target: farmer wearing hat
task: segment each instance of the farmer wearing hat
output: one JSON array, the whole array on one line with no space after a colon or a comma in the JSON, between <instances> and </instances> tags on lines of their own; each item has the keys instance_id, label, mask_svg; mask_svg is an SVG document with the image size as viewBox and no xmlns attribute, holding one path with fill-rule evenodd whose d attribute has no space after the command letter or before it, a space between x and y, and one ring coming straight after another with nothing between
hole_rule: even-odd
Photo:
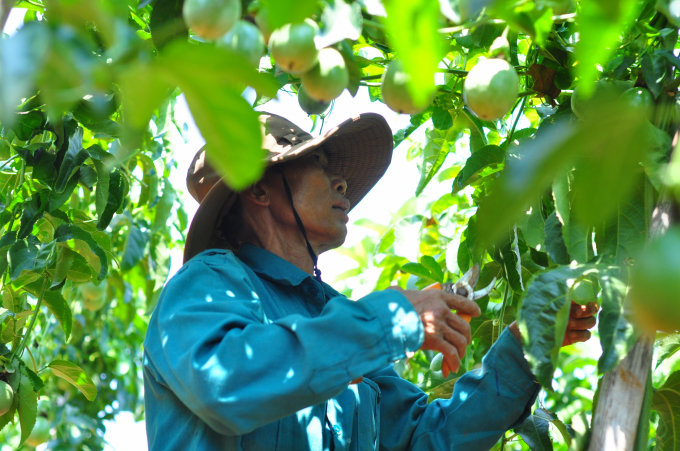
<instances>
[{"instance_id":1,"label":"farmer wearing hat","mask_svg":"<svg viewBox=\"0 0 680 451\"><path fill-rule=\"evenodd\" d=\"M518 426L527 416L539 390L524 358L516 325L506 329L490 350L479 369L468 372L457 381L451 399L427 402L429 396L396 373L390 364L419 349L440 350L449 369L456 371L470 339L470 325L450 311L454 309L475 316L481 314L474 301L438 290L423 291L388 289L351 302L322 281L316 255L342 245L347 232L348 214L384 174L392 159L392 133L385 120L377 114L362 114L315 138L284 118L271 114L261 114L265 147L269 152L267 171L259 182L238 193L230 189L210 167L202 150L196 155L187 177L188 189L200 204L187 236L183 266L164 288L149 324L144 359L146 422L150 451L187 450L334 451L398 450L489 450L506 430ZM564 344L587 340L596 307L572 314Z\"/></svg>"}]
</instances>

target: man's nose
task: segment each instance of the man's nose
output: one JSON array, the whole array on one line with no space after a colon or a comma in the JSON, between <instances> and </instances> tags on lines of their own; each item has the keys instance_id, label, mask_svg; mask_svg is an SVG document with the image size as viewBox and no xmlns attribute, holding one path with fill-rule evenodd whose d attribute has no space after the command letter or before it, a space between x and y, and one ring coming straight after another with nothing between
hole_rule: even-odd
<instances>
[{"instance_id":1,"label":"man's nose","mask_svg":"<svg viewBox=\"0 0 680 451\"><path fill-rule=\"evenodd\" d=\"M339 192L344 196L346 192L347 187L347 183L346 181L342 176L338 175L333 175L332 178L332 185L333 189Z\"/></svg>"}]
</instances>

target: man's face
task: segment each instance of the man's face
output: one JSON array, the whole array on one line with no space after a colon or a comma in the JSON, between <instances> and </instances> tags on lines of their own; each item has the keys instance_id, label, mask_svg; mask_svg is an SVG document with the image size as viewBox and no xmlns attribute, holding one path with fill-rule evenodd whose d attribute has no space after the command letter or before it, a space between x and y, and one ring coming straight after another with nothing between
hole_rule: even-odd
<instances>
[{"instance_id":1,"label":"man's face","mask_svg":"<svg viewBox=\"0 0 680 451\"><path fill-rule=\"evenodd\" d=\"M349 201L345 198L346 182L342 176L329 172L326 152L320 149L287 164L282 169L291 188L294 205L304 225L309 240L317 249L319 253L342 246L347 233L348 212L350 207ZM272 211L275 217L284 227L298 229L279 172L273 171L270 178L272 202Z\"/></svg>"}]
</instances>

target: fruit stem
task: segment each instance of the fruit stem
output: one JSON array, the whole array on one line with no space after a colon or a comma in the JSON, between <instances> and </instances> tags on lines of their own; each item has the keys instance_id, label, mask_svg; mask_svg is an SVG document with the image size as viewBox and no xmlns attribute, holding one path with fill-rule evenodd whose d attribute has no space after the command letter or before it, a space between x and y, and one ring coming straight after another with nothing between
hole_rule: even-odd
<instances>
[{"instance_id":1,"label":"fruit stem","mask_svg":"<svg viewBox=\"0 0 680 451\"><path fill-rule=\"evenodd\" d=\"M43 286L39 295L35 309L28 327L20 344L17 348L13 349L12 353L10 356L10 361L16 355L21 353L24 348L25 347L35 323L39 312L49 279L43 276L44 280Z\"/></svg>"},{"instance_id":2,"label":"fruit stem","mask_svg":"<svg viewBox=\"0 0 680 451\"><path fill-rule=\"evenodd\" d=\"M373 80L382 78L383 75L381 74L377 74L379 75L373 75L362 77L361 78L362 81L369 80Z\"/></svg>"}]
</instances>

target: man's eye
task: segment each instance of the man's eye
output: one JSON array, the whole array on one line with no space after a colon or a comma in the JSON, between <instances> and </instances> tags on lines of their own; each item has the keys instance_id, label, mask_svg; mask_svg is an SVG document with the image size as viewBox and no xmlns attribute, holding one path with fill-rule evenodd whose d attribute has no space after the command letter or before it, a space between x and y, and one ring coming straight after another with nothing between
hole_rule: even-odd
<instances>
[{"instance_id":1,"label":"man's eye","mask_svg":"<svg viewBox=\"0 0 680 451\"><path fill-rule=\"evenodd\" d=\"M316 161L320 162L321 160L320 155L316 154L313 154L313 158L314 157Z\"/></svg>"}]
</instances>

